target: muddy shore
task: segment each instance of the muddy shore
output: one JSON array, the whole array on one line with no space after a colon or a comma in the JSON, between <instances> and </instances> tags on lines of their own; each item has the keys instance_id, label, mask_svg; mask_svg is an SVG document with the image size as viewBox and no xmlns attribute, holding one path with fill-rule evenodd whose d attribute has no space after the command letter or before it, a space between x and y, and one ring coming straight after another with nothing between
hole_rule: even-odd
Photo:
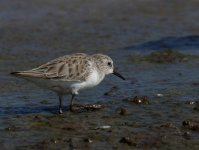
<instances>
[{"instance_id":1,"label":"muddy shore","mask_svg":"<svg viewBox=\"0 0 199 150\"><path fill-rule=\"evenodd\" d=\"M8 0L2 0L0 7L0 112L0 149L18 150L33 149L122 149L186 149L195 150L199 149L199 106L198 102L199 98L199 35L199 12L197 0L173 0L172 2L155 0L84 0L58 0L31 1L21 0L16 1ZM110 55L115 61L115 65L127 80L123 81L111 75L107 77L99 86L91 90L83 92L77 97L76 104L87 105L87 109L82 107L80 111L72 112L68 111L69 95L64 98L64 112L61 116L57 112L58 100L55 94L49 91L43 90L24 80L13 77L8 74L13 71L29 69L56 57L75 52L94 53L100 52ZM92 103L102 107L95 109L91 108ZM166 50L166 54L161 52Z\"/></svg>"}]
</instances>

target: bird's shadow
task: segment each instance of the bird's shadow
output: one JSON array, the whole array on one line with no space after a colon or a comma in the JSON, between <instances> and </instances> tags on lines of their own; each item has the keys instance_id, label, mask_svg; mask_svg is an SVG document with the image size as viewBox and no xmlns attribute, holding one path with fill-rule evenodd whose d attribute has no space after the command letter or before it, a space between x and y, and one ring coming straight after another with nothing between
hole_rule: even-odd
<instances>
[{"instance_id":1,"label":"bird's shadow","mask_svg":"<svg viewBox=\"0 0 199 150\"><path fill-rule=\"evenodd\" d=\"M58 114L58 106L41 106L35 107L36 106L32 107L0 107L0 116L11 115L15 115L30 114L44 113L47 114ZM65 111L69 111L69 107L66 106L62 108L64 112Z\"/></svg>"}]
</instances>

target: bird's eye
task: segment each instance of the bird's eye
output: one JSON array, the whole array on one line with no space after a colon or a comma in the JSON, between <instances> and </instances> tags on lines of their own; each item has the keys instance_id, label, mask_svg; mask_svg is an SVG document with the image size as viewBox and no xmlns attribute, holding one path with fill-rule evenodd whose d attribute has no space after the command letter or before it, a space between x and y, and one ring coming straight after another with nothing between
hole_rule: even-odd
<instances>
[{"instance_id":1,"label":"bird's eye","mask_svg":"<svg viewBox=\"0 0 199 150\"><path fill-rule=\"evenodd\" d=\"M111 62L110 62L108 62L108 66L110 66L111 68L112 64Z\"/></svg>"}]
</instances>

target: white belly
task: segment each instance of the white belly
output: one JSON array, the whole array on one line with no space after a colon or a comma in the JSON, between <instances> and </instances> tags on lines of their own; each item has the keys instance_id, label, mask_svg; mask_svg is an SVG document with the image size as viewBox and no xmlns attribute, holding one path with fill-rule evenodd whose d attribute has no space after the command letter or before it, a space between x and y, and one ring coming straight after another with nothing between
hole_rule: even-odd
<instances>
[{"instance_id":1,"label":"white belly","mask_svg":"<svg viewBox=\"0 0 199 150\"><path fill-rule=\"evenodd\" d=\"M72 84L72 93L77 94L78 94L78 91L81 90L91 88L97 85L103 80L104 76L100 77L97 71L95 69L89 76L86 81Z\"/></svg>"},{"instance_id":2,"label":"white belly","mask_svg":"<svg viewBox=\"0 0 199 150\"><path fill-rule=\"evenodd\" d=\"M70 93L77 94L78 94L78 91L81 90L89 88L91 88L97 85L101 82L104 77L104 76L100 78L100 77L97 71L93 71L90 75L86 81L63 81L53 80L37 78L23 78L32 82L38 86L42 87L43 88L51 90L55 92L59 95L72 94Z\"/></svg>"}]
</instances>

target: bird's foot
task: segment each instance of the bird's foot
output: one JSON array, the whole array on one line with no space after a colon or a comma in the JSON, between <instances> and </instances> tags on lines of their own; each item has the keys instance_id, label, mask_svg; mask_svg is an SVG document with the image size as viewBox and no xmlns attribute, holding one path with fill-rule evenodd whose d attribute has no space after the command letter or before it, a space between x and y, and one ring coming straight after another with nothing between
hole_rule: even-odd
<instances>
[{"instance_id":1,"label":"bird's foot","mask_svg":"<svg viewBox=\"0 0 199 150\"><path fill-rule=\"evenodd\" d=\"M62 109L59 109L59 114L62 114L63 113Z\"/></svg>"}]
</instances>

